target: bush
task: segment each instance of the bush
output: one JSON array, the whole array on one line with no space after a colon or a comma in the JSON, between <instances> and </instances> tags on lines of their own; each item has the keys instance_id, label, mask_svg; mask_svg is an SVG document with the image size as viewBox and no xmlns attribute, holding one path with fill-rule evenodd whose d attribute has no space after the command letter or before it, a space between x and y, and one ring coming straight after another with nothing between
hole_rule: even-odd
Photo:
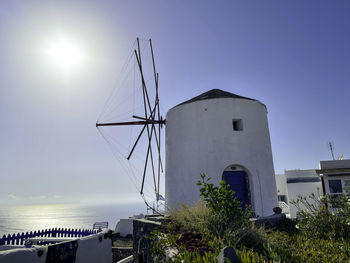
<instances>
[{"instance_id":1,"label":"bush","mask_svg":"<svg viewBox=\"0 0 350 263\"><path fill-rule=\"evenodd\" d=\"M203 173L199 182L200 194L204 198L204 203L197 203L192 207L183 205L178 209L170 211L171 222L165 225L165 233L155 233L152 252L156 255L157 262L163 262L167 260L164 252L167 247L177 247L179 254L173 258L171 262L196 262L200 263L211 262L216 262L216 257L224 246L234 246L241 263L286 262L350 262L350 199L344 195L335 200L327 196L318 198L314 195L310 196L311 200L300 196L294 204L298 207L297 224L299 229L295 228L295 222L288 219L283 220L273 229L266 231L263 227L257 228L249 220L251 214L250 207L243 208L228 185L222 181L218 187L209 183L210 178L206 179ZM336 213L329 211L330 205L337 206ZM195 241L185 236L198 236ZM190 242L180 242L183 239Z\"/></svg>"},{"instance_id":2,"label":"bush","mask_svg":"<svg viewBox=\"0 0 350 263\"><path fill-rule=\"evenodd\" d=\"M301 234L295 234L291 235L284 232L274 231L269 234L269 242L274 249L283 260L282 262L315 262L319 263L324 262L349 262L350 254L350 243L345 240L328 240L316 238L311 238Z\"/></svg>"},{"instance_id":3,"label":"bush","mask_svg":"<svg viewBox=\"0 0 350 263\"><path fill-rule=\"evenodd\" d=\"M241 250L236 250L237 255L241 262L244 263L275 263L286 262L288 261L283 261L280 257L270 246L266 245L264 248L264 250L263 254L259 254L255 252L256 251L250 249L250 250L245 249L245 248Z\"/></svg>"},{"instance_id":4,"label":"bush","mask_svg":"<svg viewBox=\"0 0 350 263\"><path fill-rule=\"evenodd\" d=\"M189 231L200 232L208 239L216 238L222 240L226 244L235 247L244 246L249 248L253 248L259 252L263 252L263 246L266 242L266 232L262 227L258 228L253 225L249 219L252 214L249 206L243 207L241 203L235 196L235 192L222 180L219 186L215 186L209 182L210 178L206 178L202 173L201 180L196 184L200 187L200 194L203 198L205 203L200 202L191 207L182 204L178 209L170 211L170 218L176 223L182 226Z\"/></svg>"},{"instance_id":5,"label":"bush","mask_svg":"<svg viewBox=\"0 0 350 263\"><path fill-rule=\"evenodd\" d=\"M209 219L214 221L213 222L209 222L210 230L214 235L222 237L228 233L226 232L235 232L240 229L244 229L249 228L251 224L249 219L252 215L251 210L249 206L242 207L241 202L235 196L235 192L230 189L229 185L222 181L221 181L219 186L215 186L209 182L210 178L206 179L205 174L201 174L201 179L197 183L198 186L201 186L200 190L200 194L203 198L207 207L213 212L213 216Z\"/></svg>"},{"instance_id":6,"label":"bush","mask_svg":"<svg viewBox=\"0 0 350 263\"><path fill-rule=\"evenodd\" d=\"M266 244L268 244L268 238L266 230L262 227L257 227L253 224L250 228L246 229L238 243L237 242L236 246L245 247L251 249L252 249L257 252L262 253L264 252ZM235 247L235 245L231 240L230 245Z\"/></svg>"},{"instance_id":7,"label":"bush","mask_svg":"<svg viewBox=\"0 0 350 263\"><path fill-rule=\"evenodd\" d=\"M181 225L184 228L189 231L200 232L204 229L208 227L208 219L211 213L209 209L205 206L203 202L198 202L191 206L181 204L178 209L174 209L170 210L170 217L174 223Z\"/></svg>"},{"instance_id":8,"label":"bush","mask_svg":"<svg viewBox=\"0 0 350 263\"><path fill-rule=\"evenodd\" d=\"M327 195L321 197L317 197L313 194L309 196L312 201L305 197L299 196L295 202L291 202L298 208L297 217L297 226L302 234L311 238L334 239L350 239L350 198L344 195L340 195L335 199ZM337 207L336 209L331 207Z\"/></svg>"}]
</instances>

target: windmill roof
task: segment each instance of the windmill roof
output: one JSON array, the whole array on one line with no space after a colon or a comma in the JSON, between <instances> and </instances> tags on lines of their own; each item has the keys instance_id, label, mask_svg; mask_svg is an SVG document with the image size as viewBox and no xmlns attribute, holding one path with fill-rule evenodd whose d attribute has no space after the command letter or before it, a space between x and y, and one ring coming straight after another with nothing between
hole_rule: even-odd
<instances>
[{"instance_id":1,"label":"windmill roof","mask_svg":"<svg viewBox=\"0 0 350 263\"><path fill-rule=\"evenodd\" d=\"M257 100L250 98L238 95L228 92L218 89L212 89L193 98L177 105L176 107L181 105L190 103L198 101L211 99L222 98L231 98L244 99L249 100L256 101L262 104L266 107L264 104Z\"/></svg>"}]
</instances>

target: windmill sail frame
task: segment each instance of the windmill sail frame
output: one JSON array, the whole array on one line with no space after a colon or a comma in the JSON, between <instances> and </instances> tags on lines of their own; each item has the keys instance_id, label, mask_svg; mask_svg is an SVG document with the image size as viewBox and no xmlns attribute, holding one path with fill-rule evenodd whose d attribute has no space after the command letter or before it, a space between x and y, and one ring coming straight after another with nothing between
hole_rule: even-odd
<instances>
[{"instance_id":1,"label":"windmill sail frame","mask_svg":"<svg viewBox=\"0 0 350 263\"><path fill-rule=\"evenodd\" d=\"M133 115L131 116L136 121L120 122L110 122L96 123L96 127L107 126L119 126L142 125L143 127L135 141L126 160L130 160L137 145L145 130L147 131L148 144L143 171L142 182L140 190L140 193L143 197L145 180L149 159L150 159L152 170L154 189L157 203L161 199L161 195L159 193L160 179L160 175L163 170L163 166L161 156L161 129L165 122L160 113L158 90L158 85L159 75L156 69L153 48L151 39L149 39L149 43L151 52L155 89L155 98L154 105L151 104L144 76L139 38L137 38L137 49L134 49L134 55L135 55L141 78L142 86L143 105L144 111L144 117ZM153 137L155 140L158 156L157 165L158 163L157 172L157 179L156 177L156 173L154 165L154 159L152 145ZM158 126L158 129L155 127Z\"/></svg>"}]
</instances>

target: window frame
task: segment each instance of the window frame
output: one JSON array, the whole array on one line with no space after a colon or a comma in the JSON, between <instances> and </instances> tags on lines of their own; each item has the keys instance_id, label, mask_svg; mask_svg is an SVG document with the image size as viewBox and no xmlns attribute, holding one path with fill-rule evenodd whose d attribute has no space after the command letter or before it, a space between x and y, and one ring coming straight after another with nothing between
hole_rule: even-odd
<instances>
[{"instance_id":1,"label":"window frame","mask_svg":"<svg viewBox=\"0 0 350 263\"><path fill-rule=\"evenodd\" d=\"M241 119L232 119L232 123L233 131L243 131L243 120Z\"/></svg>"}]
</instances>

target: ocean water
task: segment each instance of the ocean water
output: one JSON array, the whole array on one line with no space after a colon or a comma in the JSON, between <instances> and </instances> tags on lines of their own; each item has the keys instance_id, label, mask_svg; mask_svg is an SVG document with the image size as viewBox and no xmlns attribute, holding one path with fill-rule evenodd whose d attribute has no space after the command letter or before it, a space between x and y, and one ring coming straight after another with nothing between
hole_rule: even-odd
<instances>
[{"instance_id":1,"label":"ocean water","mask_svg":"<svg viewBox=\"0 0 350 263\"><path fill-rule=\"evenodd\" d=\"M128 204L95 204L91 205L71 204L36 205L16 206L10 206L0 207L0 237L6 234L18 233L59 227L64 228L92 229L93 223L99 221L109 221L109 229L114 229L119 219L128 217L142 213L145 214L146 210L145 205L140 203L132 203Z\"/></svg>"}]
</instances>

